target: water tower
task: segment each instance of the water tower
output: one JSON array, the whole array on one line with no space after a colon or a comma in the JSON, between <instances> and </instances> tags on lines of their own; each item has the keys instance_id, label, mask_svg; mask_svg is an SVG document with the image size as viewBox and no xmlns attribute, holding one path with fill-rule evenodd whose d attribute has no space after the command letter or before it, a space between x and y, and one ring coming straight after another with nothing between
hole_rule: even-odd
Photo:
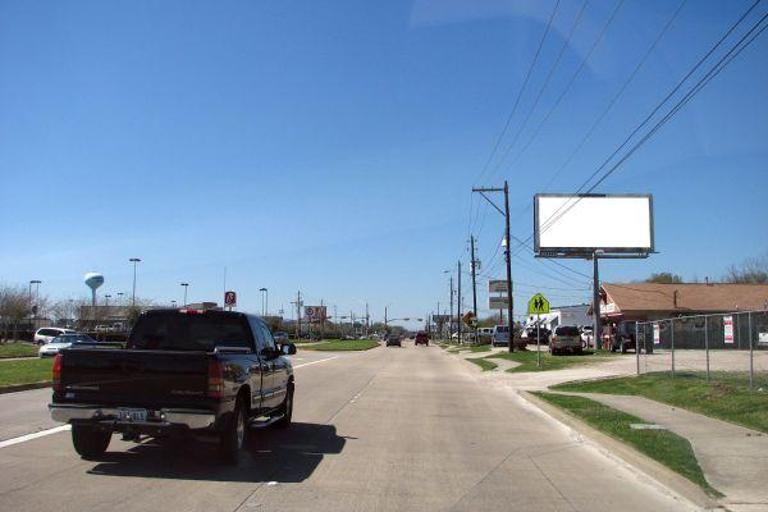
<instances>
[{"instance_id":1,"label":"water tower","mask_svg":"<svg viewBox=\"0 0 768 512\"><path fill-rule=\"evenodd\" d=\"M104 282L104 276L100 273L94 272L90 272L85 274L84 279L85 284L91 289L92 293L92 306L95 307L96 305L96 291Z\"/></svg>"}]
</instances>

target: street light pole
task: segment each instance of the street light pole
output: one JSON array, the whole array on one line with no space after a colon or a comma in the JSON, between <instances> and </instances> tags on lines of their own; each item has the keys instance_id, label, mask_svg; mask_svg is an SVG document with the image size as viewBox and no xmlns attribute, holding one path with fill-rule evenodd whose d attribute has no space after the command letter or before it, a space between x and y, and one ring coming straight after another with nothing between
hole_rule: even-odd
<instances>
[{"instance_id":1,"label":"street light pole","mask_svg":"<svg viewBox=\"0 0 768 512\"><path fill-rule=\"evenodd\" d=\"M109 305L109 299L113 296L110 294L105 294L105 305L108 309Z\"/></svg>"},{"instance_id":2,"label":"street light pole","mask_svg":"<svg viewBox=\"0 0 768 512\"><path fill-rule=\"evenodd\" d=\"M133 263L133 276L132 295L132 299L131 303L132 307L135 307L136 301L136 292L137 270L137 264L142 261L140 258L129 258L129 262Z\"/></svg>"},{"instance_id":3,"label":"street light pole","mask_svg":"<svg viewBox=\"0 0 768 512\"><path fill-rule=\"evenodd\" d=\"M188 292L189 283L185 282L180 283L180 284L184 289L183 302L183 306L187 306L187 302Z\"/></svg>"}]
</instances>

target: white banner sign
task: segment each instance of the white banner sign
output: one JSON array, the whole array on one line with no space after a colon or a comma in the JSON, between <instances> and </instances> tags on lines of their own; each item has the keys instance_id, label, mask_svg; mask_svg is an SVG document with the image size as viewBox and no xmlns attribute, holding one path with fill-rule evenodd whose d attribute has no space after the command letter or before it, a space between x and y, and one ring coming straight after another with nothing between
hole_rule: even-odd
<instances>
[{"instance_id":1,"label":"white banner sign","mask_svg":"<svg viewBox=\"0 0 768 512\"><path fill-rule=\"evenodd\" d=\"M660 326L658 323L654 323L653 326L653 343L656 344L660 344L661 340L660 339Z\"/></svg>"},{"instance_id":2,"label":"white banner sign","mask_svg":"<svg viewBox=\"0 0 768 512\"><path fill-rule=\"evenodd\" d=\"M723 319L724 339L725 344L734 344L733 320L733 316L725 316Z\"/></svg>"}]
</instances>

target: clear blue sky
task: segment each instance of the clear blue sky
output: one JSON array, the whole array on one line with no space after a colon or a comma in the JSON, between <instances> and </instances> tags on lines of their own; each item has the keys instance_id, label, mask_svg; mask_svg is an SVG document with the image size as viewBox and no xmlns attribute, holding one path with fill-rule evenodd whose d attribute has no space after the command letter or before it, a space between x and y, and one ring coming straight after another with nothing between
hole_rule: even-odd
<instances>
[{"instance_id":1,"label":"clear blue sky","mask_svg":"<svg viewBox=\"0 0 768 512\"><path fill-rule=\"evenodd\" d=\"M97 269L107 276L102 293L130 292L130 257L141 257L138 294L158 302L181 300L180 281L190 281L190 300L221 300L224 268L228 268L228 287L239 291L243 309L259 310L259 287L269 287L271 309L286 308L300 288L312 304L322 299L344 311L362 311L367 300L378 319L387 303L393 316L419 316L447 302L448 279L442 272L468 257L466 250L470 215L484 266L501 277L500 254L492 260L502 229L501 217L469 196L514 101L555 1L456 0L293 2L103 2L5 1L0 2L0 283L25 285L31 278L44 280L40 291L54 298L84 296L83 272ZM768 101L768 36L762 36L598 191L654 193L657 255L643 261L605 263L602 276L609 281L640 279L655 271L673 271L687 278L721 277L729 265L768 250ZM524 239L532 232L528 205L570 153L674 12L679 2L626 0L573 86L523 155L482 180L489 186L510 179L514 234ZM688 2L621 99L549 190L567 192L577 186L752 1ZM525 143L582 61L616 3L599 0L590 2L520 141ZM554 304L588 300L587 279L534 259L527 250L513 264L518 303L538 289L549 293ZM576 0L562 0L510 133L518 130L582 4ZM565 262L588 274L588 262Z\"/></svg>"}]
</instances>

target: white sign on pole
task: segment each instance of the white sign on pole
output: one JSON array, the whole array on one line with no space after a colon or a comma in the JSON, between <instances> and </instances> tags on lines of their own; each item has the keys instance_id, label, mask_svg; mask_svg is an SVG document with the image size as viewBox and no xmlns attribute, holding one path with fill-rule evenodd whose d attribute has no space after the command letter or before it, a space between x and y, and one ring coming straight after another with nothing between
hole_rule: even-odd
<instances>
[{"instance_id":1,"label":"white sign on pole","mask_svg":"<svg viewBox=\"0 0 768 512\"><path fill-rule=\"evenodd\" d=\"M727 344L734 344L733 317L731 316L726 316L723 318L724 338L724 342Z\"/></svg>"},{"instance_id":2,"label":"white sign on pole","mask_svg":"<svg viewBox=\"0 0 768 512\"><path fill-rule=\"evenodd\" d=\"M658 323L654 323L653 326L653 343L656 344L660 344L661 340L660 339L660 326Z\"/></svg>"},{"instance_id":3,"label":"white sign on pole","mask_svg":"<svg viewBox=\"0 0 768 512\"><path fill-rule=\"evenodd\" d=\"M653 215L652 199L650 195L605 195L585 194L581 195L537 194L534 203L535 251L538 255L546 255L550 257L578 254L590 254L596 250L603 250L605 254L619 253L626 254L646 254L654 252ZM594 229L597 224L601 229Z\"/></svg>"},{"instance_id":4,"label":"white sign on pole","mask_svg":"<svg viewBox=\"0 0 768 512\"><path fill-rule=\"evenodd\" d=\"M507 280L489 280L489 292L492 293L499 293L497 292L506 293L507 291Z\"/></svg>"}]
</instances>

